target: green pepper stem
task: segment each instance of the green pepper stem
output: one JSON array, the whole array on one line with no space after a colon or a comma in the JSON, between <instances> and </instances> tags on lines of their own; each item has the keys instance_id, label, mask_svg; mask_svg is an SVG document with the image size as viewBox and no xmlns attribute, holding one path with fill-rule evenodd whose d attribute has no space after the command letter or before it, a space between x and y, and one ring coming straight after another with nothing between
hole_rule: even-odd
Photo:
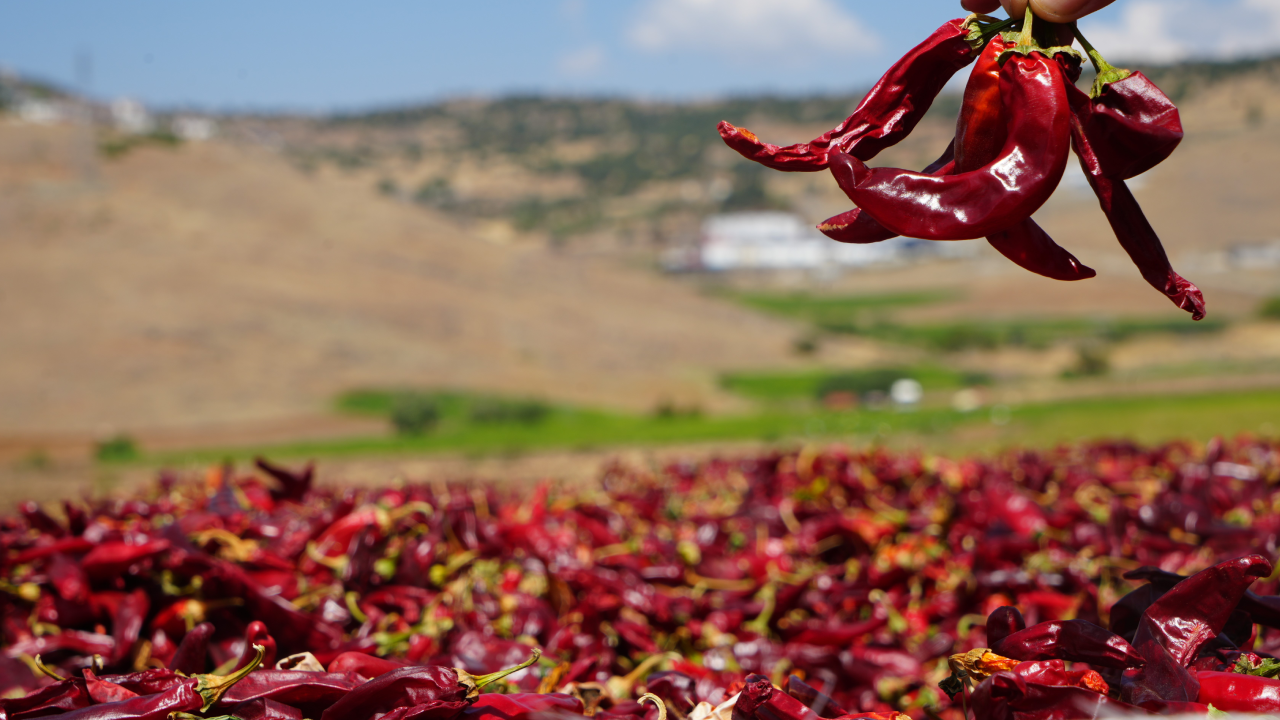
<instances>
[{"instance_id":1,"label":"green pepper stem","mask_svg":"<svg viewBox=\"0 0 1280 720\"><path fill-rule=\"evenodd\" d=\"M43 663L41 655L37 654L34 658L34 664L39 671L45 675L57 681L63 681L67 679Z\"/></svg>"},{"instance_id":2,"label":"green pepper stem","mask_svg":"<svg viewBox=\"0 0 1280 720\"><path fill-rule=\"evenodd\" d=\"M1125 79L1132 74L1129 70L1116 68L1106 61L1098 50L1083 36L1075 22L1071 24L1073 34L1076 40L1080 42L1095 69L1096 78L1090 95L1095 98L1099 96L1106 85Z\"/></svg>"},{"instance_id":3,"label":"green pepper stem","mask_svg":"<svg viewBox=\"0 0 1280 720\"><path fill-rule=\"evenodd\" d=\"M1020 38L1018 43L1019 47L1032 47L1036 46L1033 34L1033 23L1035 17L1029 2L1025 12L1023 25Z\"/></svg>"},{"instance_id":4,"label":"green pepper stem","mask_svg":"<svg viewBox=\"0 0 1280 720\"><path fill-rule=\"evenodd\" d=\"M518 671L529 667L536 663L541 657L541 651L537 648L533 648L530 658L516 666L493 673L485 675L472 677L477 688L481 688L493 682L501 679Z\"/></svg>"},{"instance_id":5,"label":"green pepper stem","mask_svg":"<svg viewBox=\"0 0 1280 720\"><path fill-rule=\"evenodd\" d=\"M225 676L213 675L202 675L194 676L198 678L196 690L206 701L201 712L206 712L235 684L246 677L260 665L265 655L265 647L256 643L253 647L256 656L241 669Z\"/></svg>"}]
</instances>

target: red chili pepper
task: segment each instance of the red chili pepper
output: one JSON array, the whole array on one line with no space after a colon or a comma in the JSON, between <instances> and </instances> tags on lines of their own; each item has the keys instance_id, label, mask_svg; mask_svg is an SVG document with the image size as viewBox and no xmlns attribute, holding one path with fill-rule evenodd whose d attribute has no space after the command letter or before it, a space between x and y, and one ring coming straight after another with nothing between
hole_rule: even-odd
<instances>
[{"instance_id":1,"label":"red chili pepper","mask_svg":"<svg viewBox=\"0 0 1280 720\"><path fill-rule=\"evenodd\" d=\"M1038 51L1016 52L1005 61L1000 78L1001 99L1008 119L1007 139L998 157L980 169L941 178L892 168L870 169L860 160L835 149L830 154L830 168L841 188L854 203L890 230L903 235L934 240L960 240L989 236L1028 218L1049 198L1063 175L1070 143L1070 112L1058 64ZM1025 33L1031 32L1027 21Z\"/></svg>"},{"instance_id":2,"label":"red chili pepper","mask_svg":"<svg viewBox=\"0 0 1280 720\"><path fill-rule=\"evenodd\" d=\"M440 666L406 667L384 673L358 687L324 711L321 720L369 720L381 713L390 713L399 708L418 708L441 703L447 712L455 703L470 704L478 697L480 688L535 663L541 654L534 649L533 657L520 665L487 675L474 676L463 670Z\"/></svg>"},{"instance_id":3,"label":"red chili pepper","mask_svg":"<svg viewBox=\"0 0 1280 720\"><path fill-rule=\"evenodd\" d=\"M838 718L849 714L829 696L806 683L795 675L791 675L786 682L784 689L787 694L798 700L822 718Z\"/></svg>"},{"instance_id":4,"label":"red chili pepper","mask_svg":"<svg viewBox=\"0 0 1280 720\"><path fill-rule=\"evenodd\" d=\"M100 678L94 674L91 669L87 668L82 671L87 691L93 702L99 704L123 701L134 697L138 697L139 693L135 692L116 683Z\"/></svg>"},{"instance_id":5,"label":"red chili pepper","mask_svg":"<svg viewBox=\"0 0 1280 720\"><path fill-rule=\"evenodd\" d=\"M314 463L309 463L300 471L296 472L271 463L264 458L257 457L254 465L281 484L281 488L270 493L275 498L290 500L301 500L311 488L314 477Z\"/></svg>"},{"instance_id":6,"label":"red chili pepper","mask_svg":"<svg viewBox=\"0 0 1280 720\"><path fill-rule=\"evenodd\" d=\"M361 652L344 652L335 657L327 667L329 673L353 673L365 678L374 678L390 671L405 667L406 663L390 659L381 658Z\"/></svg>"},{"instance_id":7,"label":"red chili pepper","mask_svg":"<svg viewBox=\"0 0 1280 720\"><path fill-rule=\"evenodd\" d=\"M884 241L897 237L897 233L889 230L872 218L860 208L855 208L828 219L817 226L818 230L831 239L850 244L870 244ZM941 157L922 171L926 174L941 176L954 173L955 164L954 153L955 143L954 139Z\"/></svg>"},{"instance_id":8,"label":"red chili pepper","mask_svg":"<svg viewBox=\"0 0 1280 720\"><path fill-rule=\"evenodd\" d=\"M160 539L137 544L115 541L107 542L94 546L81 560L81 566L88 576L94 579L107 579L123 576L136 564L151 560L168 550L170 546L169 541Z\"/></svg>"},{"instance_id":9,"label":"red chili pepper","mask_svg":"<svg viewBox=\"0 0 1280 720\"><path fill-rule=\"evenodd\" d=\"M263 669L253 673L229 690L222 700L222 705L238 707L243 704L261 700L268 700L301 709L308 713L308 717L315 717L340 700L361 684L360 678L347 672L341 674L295 670Z\"/></svg>"},{"instance_id":10,"label":"red chili pepper","mask_svg":"<svg viewBox=\"0 0 1280 720\"><path fill-rule=\"evenodd\" d=\"M582 716L584 709L582 701L570 695L562 693L517 693L506 695L495 693L485 693L462 712L461 717L483 719L497 717L503 720L531 720L545 713L556 714L565 713Z\"/></svg>"},{"instance_id":11,"label":"red chili pepper","mask_svg":"<svg viewBox=\"0 0 1280 720\"><path fill-rule=\"evenodd\" d=\"M821 171L828 167L828 152L839 149L865 161L871 159L883 149L895 145L911 132L950 78L974 59L976 42L980 42L981 33L970 20L957 19L948 22L896 63L863 99L853 113L837 127L809 142L785 147L765 143L749 131L726 122L720 122L719 131L726 144L747 158L777 170L805 172Z\"/></svg>"},{"instance_id":12,"label":"red chili pepper","mask_svg":"<svg viewBox=\"0 0 1280 720\"><path fill-rule=\"evenodd\" d=\"M1090 170L1104 176L1125 180L1146 172L1165 160L1179 145L1184 135L1179 112L1171 100L1143 73L1112 67L1077 29L1075 33L1094 65L1096 76L1087 106L1081 106L1076 112L1083 133L1092 139L1092 155L1088 160Z\"/></svg>"},{"instance_id":13,"label":"red chili pepper","mask_svg":"<svg viewBox=\"0 0 1280 720\"><path fill-rule=\"evenodd\" d=\"M1274 713L1280 712L1280 679L1276 679L1231 672L1216 672L1211 671L1198 673L1197 678L1200 684L1199 694L1196 701L1226 712Z\"/></svg>"},{"instance_id":14,"label":"red chili pepper","mask_svg":"<svg viewBox=\"0 0 1280 720\"><path fill-rule=\"evenodd\" d=\"M256 647L262 647L262 653L259 663L269 666L276 664L277 646L275 641L269 633L266 625L260 621L255 620L246 627L245 636L245 647L240 659L233 669L237 670L255 661Z\"/></svg>"},{"instance_id":15,"label":"red chili pepper","mask_svg":"<svg viewBox=\"0 0 1280 720\"><path fill-rule=\"evenodd\" d=\"M1042 623L1013 633L991 644L993 653L1025 661L1058 659L1120 669L1141 666L1146 662L1125 639L1100 626L1079 619Z\"/></svg>"},{"instance_id":16,"label":"red chili pepper","mask_svg":"<svg viewBox=\"0 0 1280 720\"><path fill-rule=\"evenodd\" d=\"M165 720L173 713L190 713L206 710L214 705L226 691L256 668L256 663L235 673L225 676L199 675L185 679L161 693L134 697L116 702L94 705L69 711L60 715L59 720Z\"/></svg>"},{"instance_id":17,"label":"red chili pepper","mask_svg":"<svg viewBox=\"0 0 1280 720\"><path fill-rule=\"evenodd\" d=\"M1071 83L1065 86L1072 113L1071 132L1072 144L1087 178L1119 242L1149 284L1167 296L1177 306L1191 313L1195 321L1205 318L1205 302L1201 290L1174 271L1160 240L1124 181L1127 173L1149 162L1160 154L1148 154L1140 166L1129 166L1115 160L1116 150L1108 147L1114 127L1098 119L1111 117L1105 113L1097 111L1093 100Z\"/></svg>"},{"instance_id":18,"label":"red chili pepper","mask_svg":"<svg viewBox=\"0 0 1280 720\"><path fill-rule=\"evenodd\" d=\"M178 647L173 658L169 664L170 669L188 674L203 672L207 666L207 659L209 643L215 629L211 623L201 622L186 633Z\"/></svg>"},{"instance_id":19,"label":"red chili pepper","mask_svg":"<svg viewBox=\"0 0 1280 720\"><path fill-rule=\"evenodd\" d=\"M1145 611L1133 643L1140 651L1149 642L1157 643L1170 653L1173 659L1185 667L1194 660L1202 645L1220 633L1251 583L1257 578L1269 575L1272 569L1270 562L1258 554L1221 563L1188 578L1171 589Z\"/></svg>"},{"instance_id":20,"label":"red chili pepper","mask_svg":"<svg viewBox=\"0 0 1280 720\"><path fill-rule=\"evenodd\" d=\"M235 706L233 716L242 720L303 720L304 716L302 710L286 704L266 699L260 699Z\"/></svg>"},{"instance_id":21,"label":"red chili pepper","mask_svg":"<svg viewBox=\"0 0 1280 720\"><path fill-rule=\"evenodd\" d=\"M94 702L87 690L85 680L78 678L69 678L39 689L19 698L0 698L0 716L12 720L20 720L70 711L90 706Z\"/></svg>"}]
</instances>

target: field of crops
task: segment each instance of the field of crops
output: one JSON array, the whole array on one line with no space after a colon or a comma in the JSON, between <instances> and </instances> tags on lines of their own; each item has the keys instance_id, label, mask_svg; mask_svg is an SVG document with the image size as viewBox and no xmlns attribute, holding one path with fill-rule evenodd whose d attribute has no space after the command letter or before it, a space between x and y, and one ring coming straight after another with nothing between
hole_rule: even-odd
<instances>
[{"instance_id":1,"label":"field of crops","mask_svg":"<svg viewBox=\"0 0 1280 720\"><path fill-rule=\"evenodd\" d=\"M811 720L818 717L1072 718L1116 711L1278 710L1275 652L1280 646L1280 599L1271 566L1280 525L1280 444L1243 437L1237 441L1143 447L1113 442L965 460L836 447L669 466L653 475L613 467L588 491L548 483L529 488L407 483L357 490L313 486L310 471L261 463L253 475L216 468L200 479L166 475L137 497L45 507L29 503L0 522L1 716L13 720L58 715L69 720L128 717L217 717L341 720L568 717ZM500 678L483 678L536 657L532 664ZM663 704L639 704L646 691Z\"/></svg>"}]
</instances>

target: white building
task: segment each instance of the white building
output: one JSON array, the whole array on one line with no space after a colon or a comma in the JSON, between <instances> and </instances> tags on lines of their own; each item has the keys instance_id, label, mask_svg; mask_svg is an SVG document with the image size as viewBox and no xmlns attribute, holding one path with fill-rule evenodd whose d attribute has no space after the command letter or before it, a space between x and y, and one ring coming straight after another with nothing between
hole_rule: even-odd
<instances>
[{"instance_id":1,"label":"white building","mask_svg":"<svg viewBox=\"0 0 1280 720\"><path fill-rule=\"evenodd\" d=\"M111 103L110 110L114 125L121 132L131 134L145 134L154 130L155 124L151 115L144 105L138 101L130 98L118 98Z\"/></svg>"},{"instance_id":2,"label":"white building","mask_svg":"<svg viewBox=\"0 0 1280 720\"><path fill-rule=\"evenodd\" d=\"M836 266L856 267L894 261L902 255L904 247L900 241L862 245L841 243L831 240L795 215L781 212L746 212L709 217L704 223L698 258L701 268L708 271L814 269Z\"/></svg>"},{"instance_id":3,"label":"white building","mask_svg":"<svg viewBox=\"0 0 1280 720\"><path fill-rule=\"evenodd\" d=\"M172 126L174 134L184 140L197 142L211 140L217 132L217 124L212 118L197 116L180 116L173 119Z\"/></svg>"}]
</instances>

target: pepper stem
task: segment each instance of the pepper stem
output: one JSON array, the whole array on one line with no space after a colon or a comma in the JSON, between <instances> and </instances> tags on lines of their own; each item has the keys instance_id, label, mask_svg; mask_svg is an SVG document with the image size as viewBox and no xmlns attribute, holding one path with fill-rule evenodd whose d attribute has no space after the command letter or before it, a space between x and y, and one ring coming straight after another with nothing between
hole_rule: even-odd
<instances>
[{"instance_id":1,"label":"pepper stem","mask_svg":"<svg viewBox=\"0 0 1280 720\"><path fill-rule=\"evenodd\" d=\"M265 654L265 647L256 643L253 647L256 655L249 663L239 670L225 676L213 675L198 675L196 690L206 701L201 712L206 712L219 701L225 692L238 682L246 677L261 664Z\"/></svg>"},{"instance_id":2,"label":"pepper stem","mask_svg":"<svg viewBox=\"0 0 1280 720\"><path fill-rule=\"evenodd\" d=\"M1036 47L1037 45L1034 39L1033 32L1033 24L1035 17L1029 2L1025 12L1024 20L1018 45L1020 47Z\"/></svg>"},{"instance_id":3,"label":"pepper stem","mask_svg":"<svg viewBox=\"0 0 1280 720\"><path fill-rule=\"evenodd\" d=\"M653 703L658 709L659 716L657 720L667 720L667 709L665 704L659 697L652 693L645 693L639 697L638 703L642 703L647 700Z\"/></svg>"},{"instance_id":4,"label":"pepper stem","mask_svg":"<svg viewBox=\"0 0 1280 720\"><path fill-rule=\"evenodd\" d=\"M34 663L36 667L40 672L57 681L63 681L67 679L50 668L42 662L41 655L37 654L34 658Z\"/></svg>"},{"instance_id":5,"label":"pepper stem","mask_svg":"<svg viewBox=\"0 0 1280 720\"><path fill-rule=\"evenodd\" d=\"M1072 34L1085 50L1096 72L1096 76L1090 95L1095 98L1099 97L1106 85L1125 79L1133 73L1129 70L1116 68L1106 61L1101 54L1083 35L1080 31L1077 24L1072 22Z\"/></svg>"},{"instance_id":6,"label":"pepper stem","mask_svg":"<svg viewBox=\"0 0 1280 720\"><path fill-rule=\"evenodd\" d=\"M535 647L529 659L516 666L493 673L480 676L475 676L464 670L455 668L459 683L467 688L467 700L473 700L478 696L480 688L533 665L541 658L541 650Z\"/></svg>"}]
</instances>

